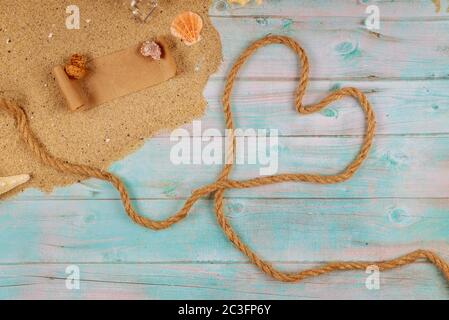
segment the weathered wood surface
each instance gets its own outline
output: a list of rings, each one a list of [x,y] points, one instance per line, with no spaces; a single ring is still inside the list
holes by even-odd
[[[214,23],[221,32],[222,43],[233,43],[228,46],[223,46],[224,62],[215,77],[223,77],[238,54],[253,40],[271,33],[292,36],[306,49],[311,65],[310,76],[314,79],[402,79],[436,79],[448,77],[449,71],[449,37],[445,36],[449,27],[449,19],[427,21],[402,19],[391,21],[383,21],[380,31],[376,33],[367,30],[358,18],[336,17],[305,17],[298,20],[292,20],[279,17],[232,17],[228,18],[215,18]],[[295,57],[288,48],[272,46],[260,50],[244,68],[240,76],[246,78],[270,77],[275,78],[295,78],[299,75]]]
[[[378,135],[375,139],[372,151],[360,171],[351,179],[343,183],[333,185],[297,184],[289,183],[227,192],[227,196],[258,198],[262,197],[277,198],[378,198],[393,197],[416,198],[449,198],[449,165],[447,156],[449,152],[449,135],[387,136]],[[193,189],[214,182],[222,165],[173,165],[170,160],[170,150],[177,143],[163,137],[150,140],[141,150],[112,166],[111,170],[126,181],[134,198],[184,198],[190,195]],[[342,170],[354,157],[361,142],[361,137],[279,137],[278,145],[279,151],[279,172],[301,172],[333,174]],[[110,185],[98,180],[88,180],[74,186],[58,189],[48,196],[30,189],[17,199],[118,199],[118,194]],[[242,179],[258,176],[260,172],[260,165],[237,165],[231,177]]]
[[[380,290],[368,290],[365,285],[367,273],[341,273],[305,281],[301,284],[281,284],[267,279],[248,264],[230,264],[164,263],[158,264],[79,264],[82,279],[79,290],[66,290],[66,264],[0,265],[0,279],[2,286],[0,290],[0,298],[46,299],[218,299],[310,299],[318,299],[323,298],[336,299],[448,299],[448,286],[439,280],[437,272],[428,264],[418,264],[385,274],[381,279]],[[296,264],[282,264],[286,269],[309,268],[315,264],[300,263]]]
[[[444,18],[444,14],[448,7],[449,3],[445,0],[441,0],[441,6],[439,12],[436,12],[436,7],[431,0],[396,0],[392,1],[386,0],[358,0],[352,1],[330,0],[312,1],[314,0],[263,0],[263,4],[258,6],[253,4],[242,7],[235,5],[228,5],[225,0],[213,0],[213,4],[210,10],[210,14],[215,17],[230,16],[277,16],[293,18],[304,17],[349,17],[366,18],[365,12],[368,5],[376,5],[380,6],[382,18],[386,20],[399,20],[405,18],[409,19],[416,18],[425,18],[429,20]]]
[[[225,209],[231,223],[242,237],[246,241],[264,257],[271,261],[293,262],[316,261],[360,258],[366,260],[377,260],[421,247],[434,248],[449,258],[449,249],[447,245],[447,231],[449,227],[449,202],[445,199],[232,199],[226,200]],[[212,202],[205,200],[200,201],[187,219],[167,230],[155,232],[134,225],[123,212],[119,201],[63,200],[12,201],[2,205],[0,220],[0,237],[2,245],[0,253],[0,263],[35,263],[58,262],[86,263],[117,262],[125,263],[164,262],[246,262],[245,258],[226,240],[215,220]],[[181,205],[182,200],[139,200],[138,209],[156,219],[166,218]]]
[[[305,0],[266,1],[261,7],[231,8],[216,0],[211,9],[213,21],[222,36],[224,62],[218,73],[212,77],[204,93],[210,106],[201,121],[203,129],[224,129],[220,102],[224,76],[240,51],[252,41],[268,33],[289,34],[301,43],[310,56],[312,82],[305,102],[313,102],[338,87],[357,86],[367,94],[376,112],[378,125],[373,149],[368,160],[351,181],[329,186],[286,184],[225,193],[227,215],[241,237],[263,257],[285,270],[305,269],[327,260],[374,260],[388,258],[418,248],[433,249],[449,260],[449,36],[449,14],[445,13],[446,0],[438,14],[430,0],[369,1]],[[31,189],[0,204],[0,298],[54,298],[237,299],[393,298],[449,299],[449,286],[433,267],[424,263],[381,274],[381,290],[368,290],[364,284],[368,274],[361,272],[339,273],[295,284],[278,283],[260,273],[226,240],[215,221],[211,200],[200,200],[188,218],[169,230],[153,232],[134,225],[124,214],[116,192],[108,185],[94,179],[46,194]],[[363,115],[352,100],[342,100],[316,115],[298,116],[292,106],[293,91],[298,73],[295,58],[287,49],[273,46],[260,51],[242,71],[232,99],[237,128],[279,129],[279,171],[335,173],[343,168],[355,155],[363,133]],[[147,142],[143,148],[112,166],[111,170],[126,180],[138,209],[151,217],[161,219],[174,213],[193,189],[215,180],[221,166],[190,165],[174,166],[169,161],[171,143],[166,132]],[[378,35],[363,28],[367,4],[379,5],[382,21]],[[67,265],[78,265],[81,273],[81,290],[67,290],[65,284]],[[233,178],[247,178],[259,174],[257,164],[236,167]]]

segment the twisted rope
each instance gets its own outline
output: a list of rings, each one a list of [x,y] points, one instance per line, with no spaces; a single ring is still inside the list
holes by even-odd
[[[366,158],[371,147],[375,129],[375,117],[369,102],[364,94],[356,88],[346,87],[333,92],[316,104],[305,106],[301,104],[308,84],[309,65],[306,53],[293,39],[282,36],[267,36],[251,44],[241,55],[237,60],[229,73],[224,90],[223,101],[226,129],[234,130],[230,99],[236,78],[240,69],[256,50],[264,46],[272,44],[281,44],[287,46],[295,52],[299,60],[299,71],[300,76],[296,90],[295,103],[296,110],[301,114],[310,114],[321,110],[331,103],[345,97],[351,97],[357,100],[365,115],[366,126],[364,139],[356,157],[341,173],[332,175],[308,174],[299,173],[293,174],[282,174],[256,178],[240,181],[228,179],[234,165],[226,163],[215,182],[193,191],[180,210],[172,216],[163,221],[156,221],[138,214],[133,208],[127,191],[122,181],[116,176],[106,171],[91,166],[75,164],[51,155],[31,131],[26,114],[22,108],[12,103],[8,103],[4,100],[0,101],[0,106],[15,119],[16,125],[22,139],[39,160],[44,164],[63,173],[68,173],[90,178],[95,178],[110,182],[115,187],[119,193],[126,213],[132,221],[144,227],[154,230],[166,229],[185,218],[197,200],[210,194],[214,196],[215,215],[219,224],[229,241],[263,272],[277,280],[287,282],[296,282],[309,278],[337,271],[363,270],[370,266],[375,265],[382,271],[401,267],[415,262],[424,259],[435,265],[449,282],[449,265],[436,254],[426,250],[418,250],[390,260],[373,262],[340,262],[328,263],[318,267],[293,273],[280,271],[276,269],[269,263],[261,259],[258,255],[242,242],[231,226],[223,211],[224,193],[227,189],[243,189],[285,182],[302,182],[322,184],[331,184],[345,181],[352,177]],[[232,137],[229,153],[234,155],[236,137]]]

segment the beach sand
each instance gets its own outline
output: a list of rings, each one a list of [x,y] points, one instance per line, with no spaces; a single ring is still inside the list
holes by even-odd
[[[202,116],[207,105],[202,94],[209,76],[216,71],[222,60],[220,38],[207,16],[211,0],[160,0],[160,6],[147,24],[135,22],[129,10],[129,0],[82,0],[72,1],[50,0],[43,1],[39,0],[24,1],[0,0],[0,97],[15,101],[25,109],[35,133],[52,154],[75,163],[90,165],[106,169],[112,162],[122,158],[140,146],[149,138],[164,129],[172,129]],[[101,56],[124,49],[154,37],[162,37],[167,41],[176,60],[178,69],[176,77],[159,85],[104,104],[88,111],[74,112],[69,111],[51,72],[55,65],[64,63],[72,53],[80,53],[92,58]],[[32,179],[24,188],[34,187],[49,192],[55,187],[67,185],[80,181],[83,177],[62,174],[39,163],[19,138],[12,119],[0,111],[0,177],[26,173],[32,174]],[[170,34],[170,23],[176,15],[188,9],[199,14],[204,18],[203,40],[189,48]],[[80,9],[81,21],[80,30],[67,30],[66,25],[66,7],[75,3]],[[21,190],[16,190],[2,197],[7,197]]]

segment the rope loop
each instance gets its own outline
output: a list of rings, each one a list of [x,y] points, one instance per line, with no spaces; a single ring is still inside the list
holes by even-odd
[[[351,87],[343,88],[333,92],[317,103],[306,106],[302,105],[302,100],[305,94],[309,78],[309,65],[306,53],[297,42],[286,36],[269,35],[255,42],[244,50],[231,69],[226,81],[222,100],[226,129],[234,130],[231,108],[231,97],[236,78],[241,68],[250,57],[260,48],[272,44],[282,44],[294,51],[299,61],[299,78],[295,96],[295,108],[301,114],[310,114],[321,110],[330,104],[345,97],[351,97],[357,100],[365,116],[366,125],[364,138],[358,153],[352,162],[348,164],[346,168],[338,174],[330,175],[295,173],[287,173],[244,180],[230,180],[229,176],[232,170],[233,164],[226,164],[215,182],[194,190],[179,211],[167,219],[160,221],[153,220],[137,213],[133,207],[127,190],[121,179],[111,173],[91,166],[75,164],[51,155],[35,136],[29,125],[26,113],[22,108],[12,103],[0,99],[0,108],[13,117],[21,137],[32,153],[44,164],[62,173],[73,174],[89,178],[95,178],[110,182],[118,191],[125,211],[131,220],[144,227],[154,230],[166,229],[186,218],[194,204],[201,198],[212,194],[214,199],[214,205],[217,222],[230,242],[264,273],[279,281],[290,282],[295,282],[333,272],[351,270],[362,270],[372,265],[377,265],[380,270],[389,270],[413,263],[419,260],[424,259],[435,265],[449,282],[449,264],[434,253],[427,250],[418,250],[390,260],[374,262],[342,262],[328,263],[318,267],[293,273],[280,271],[275,268],[268,262],[263,260],[242,241],[232,227],[224,213],[224,192],[229,189],[242,189],[286,182],[301,182],[323,184],[339,183],[350,179],[360,167],[367,157],[373,141],[376,123],[374,113],[368,100],[364,94],[356,88]],[[235,136],[230,146],[232,156],[235,157]]]

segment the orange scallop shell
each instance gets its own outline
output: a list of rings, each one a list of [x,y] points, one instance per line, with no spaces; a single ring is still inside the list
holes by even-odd
[[[188,11],[180,14],[173,20],[171,27],[171,33],[176,37],[181,39],[186,45],[190,46],[200,41],[202,36],[200,34],[203,28],[203,21],[201,17],[197,14],[193,12]]]

